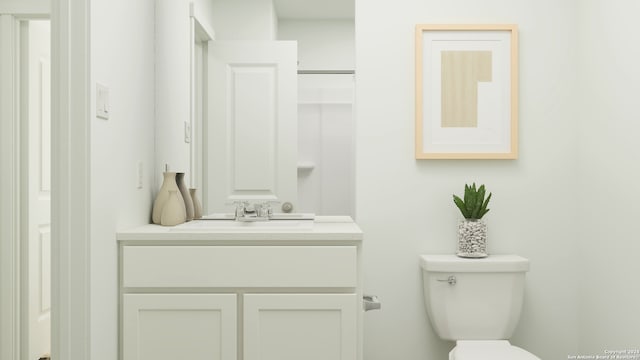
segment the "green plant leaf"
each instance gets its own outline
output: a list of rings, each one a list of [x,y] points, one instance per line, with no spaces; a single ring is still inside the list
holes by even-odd
[[[479,219],[487,213],[490,209],[487,208],[487,207],[492,195],[492,193],[489,193],[489,194],[485,201],[483,202],[482,207],[482,211],[480,212]]]
[[[485,186],[481,185],[477,192],[475,202],[473,206],[472,218],[477,219],[481,218],[481,213],[483,209],[482,206],[484,201],[485,193]]]
[[[454,202],[466,219],[481,219],[489,210],[487,207],[492,195],[490,192],[485,200],[486,188],[484,184],[477,187],[475,182],[470,185],[465,184],[464,200],[456,195],[453,195]]]
[[[482,203],[483,200],[484,202],[485,192],[486,192],[484,184],[483,186],[482,184],[478,190],[478,192],[479,196],[478,196]]]
[[[455,195],[453,195],[453,198],[454,202],[461,212],[464,217],[467,218],[467,214],[465,205],[462,199],[459,197]]]
[[[469,204],[470,200],[471,193],[471,189],[469,185],[465,184],[464,198],[464,202],[465,204]],[[466,208],[466,205],[465,206]]]
[[[476,201],[477,194],[476,192],[475,183],[470,187],[466,187],[465,192],[465,205],[467,210],[467,214],[469,215],[467,218],[471,217],[473,213]]]

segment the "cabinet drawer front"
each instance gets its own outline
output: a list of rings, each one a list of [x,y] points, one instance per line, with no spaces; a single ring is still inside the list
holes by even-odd
[[[357,251],[355,246],[124,246],[122,254],[123,287],[165,287],[182,288],[205,287],[357,287]]]

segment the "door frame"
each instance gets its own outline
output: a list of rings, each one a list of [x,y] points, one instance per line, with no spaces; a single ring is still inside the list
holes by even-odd
[[[51,279],[52,283],[52,325],[51,354],[53,359],[76,360],[90,360],[90,120],[90,0],[51,0],[51,81],[52,87],[51,148],[52,171],[51,175],[52,205],[51,225],[52,257]],[[46,18],[50,14],[39,11],[0,16],[0,30],[5,40],[0,39],[0,47],[4,56],[0,56],[0,76],[12,80],[0,83],[0,167],[3,171],[0,181],[0,281],[0,351],[0,359],[20,359],[21,335],[20,278],[21,203],[20,168],[20,121],[18,93],[19,89],[18,36],[19,21],[31,18]]]
[[[197,188],[199,192],[200,199],[206,199],[207,193],[207,187],[202,185],[208,183],[208,176],[206,156],[208,149],[203,139],[207,131],[206,127],[209,120],[208,103],[207,99],[209,90],[208,86],[209,80],[208,47],[210,41],[214,40],[215,33],[202,21],[194,3],[190,3],[190,120],[191,132],[190,155],[190,187]],[[196,79],[197,71],[197,60],[196,43],[202,44],[202,55],[200,59],[202,71],[200,85]],[[198,105],[200,105],[202,112],[198,118]],[[198,94],[198,86],[201,90],[199,102],[197,99]]]
[[[20,137],[18,93],[18,81],[19,77],[18,60],[19,51],[18,40],[19,20],[12,14],[2,14],[0,18],[0,63],[0,79],[9,79],[9,81],[0,81],[0,168],[4,170],[0,180],[0,236],[0,303],[0,359],[18,359],[20,355],[20,260],[20,147]]]
[[[52,0],[51,15],[52,55],[52,98],[51,102],[52,166],[51,181],[52,191],[51,228],[52,250],[52,358],[62,360],[87,360],[91,358],[90,347],[90,177],[90,18],[90,0]]]
[[[24,268],[28,235],[25,228],[28,217],[27,194],[28,188],[21,183],[27,179],[24,168],[28,162],[24,152],[28,136],[23,109],[27,86],[23,84],[25,67],[21,64],[24,42],[23,23],[33,20],[49,19],[49,13],[24,14],[11,12],[0,15],[0,24],[2,28],[1,49],[0,70],[2,79],[11,79],[0,83],[1,101],[0,99],[1,119],[2,149],[0,153],[0,168],[6,169],[0,181],[0,189],[8,197],[0,202],[0,281],[3,285],[0,290],[0,358],[23,359],[27,356],[27,316],[28,306],[23,305],[27,298],[27,273]]]

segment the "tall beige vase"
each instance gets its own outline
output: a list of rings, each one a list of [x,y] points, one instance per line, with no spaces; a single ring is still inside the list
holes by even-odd
[[[196,189],[194,188],[190,188],[189,191],[193,202],[194,208],[194,219],[198,219],[202,218],[202,207],[201,203],[198,198],[196,193]]]
[[[162,210],[166,202],[169,198],[169,191],[174,190],[179,191],[176,181],[176,172],[164,172],[163,175],[164,177],[162,185],[156,197],[153,208],[152,215],[152,220],[154,224],[161,224],[161,220]],[[178,196],[182,197],[181,195],[178,191]]]
[[[164,205],[162,209],[161,218],[161,225],[166,226],[172,226],[180,224],[186,222],[186,212],[184,203],[183,199],[181,199],[179,190],[169,190],[169,196]]]
[[[186,221],[190,221],[194,219],[194,205],[189,192],[186,186],[184,181],[185,173],[179,172],[176,175],[176,181],[184,202],[186,211]]]

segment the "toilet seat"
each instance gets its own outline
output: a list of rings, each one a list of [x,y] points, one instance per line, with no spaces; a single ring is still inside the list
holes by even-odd
[[[456,342],[456,347],[449,353],[449,360],[536,360],[540,360],[539,358],[523,349],[512,345],[507,340],[461,340]]]

